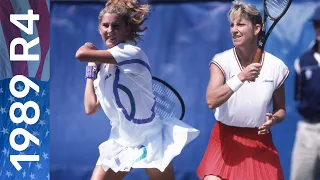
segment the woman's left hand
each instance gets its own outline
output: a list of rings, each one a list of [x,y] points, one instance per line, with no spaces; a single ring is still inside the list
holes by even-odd
[[[258,134],[259,135],[264,135],[269,133],[270,131],[271,126],[275,125],[275,121],[273,115],[270,113],[266,113],[266,121],[263,125],[258,128],[259,129]]]

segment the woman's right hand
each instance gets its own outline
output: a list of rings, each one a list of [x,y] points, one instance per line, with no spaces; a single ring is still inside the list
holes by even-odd
[[[253,81],[259,76],[262,65],[259,63],[253,63],[249,65],[245,68],[238,74],[238,78],[243,82],[249,80],[249,81]]]

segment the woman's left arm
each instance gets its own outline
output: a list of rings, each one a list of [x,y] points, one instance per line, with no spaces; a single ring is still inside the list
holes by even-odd
[[[266,116],[266,121],[263,125],[258,128],[259,129],[258,134],[261,135],[268,134],[270,129],[272,125],[273,126],[280,123],[284,120],[286,114],[285,105],[285,89],[283,83],[279,88],[274,91],[273,96],[273,113],[267,113]]]
[[[273,120],[275,124],[277,124],[281,123],[284,119],[286,114],[285,103],[285,91],[284,84],[282,84],[279,88],[274,91],[273,96]]]
[[[95,46],[94,45],[90,43],[86,43],[86,44],[80,47],[77,51],[75,57],[81,61],[82,62],[87,62],[104,63],[113,64],[117,64],[116,60],[115,59],[111,53],[107,50],[100,50],[92,48],[91,46]]]

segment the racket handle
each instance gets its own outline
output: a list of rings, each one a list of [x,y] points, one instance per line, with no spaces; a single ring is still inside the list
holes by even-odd
[[[254,60],[253,62],[256,63],[260,63],[260,62],[262,55],[262,51],[264,51],[260,48],[258,48],[255,55]]]

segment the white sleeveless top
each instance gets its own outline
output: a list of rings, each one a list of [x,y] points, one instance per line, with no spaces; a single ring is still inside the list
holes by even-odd
[[[227,125],[241,127],[260,127],[266,120],[266,112],[272,112],[271,108],[273,92],[283,84],[289,73],[288,67],[279,59],[269,53],[264,52],[262,56],[262,62],[261,60],[262,68],[259,77],[253,82],[246,81],[243,86],[234,93],[226,102],[216,109],[215,116],[216,120],[221,122]],[[233,48],[215,55],[210,64],[215,64],[222,72],[226,81],[241,72],[242,68],[236,54],[235,48]]]

